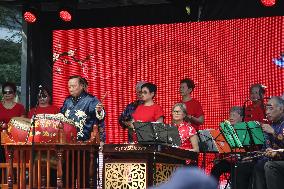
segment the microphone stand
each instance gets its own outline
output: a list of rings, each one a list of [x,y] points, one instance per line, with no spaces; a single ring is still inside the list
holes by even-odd
[[[243,107],[243,115],[244,113],[242,120],[243,123],[245,121],[246,113],[246,104],[249,100],[250,102],[250,99],[248,99],[244,102]]]
[[[30,135],[31,130],[32,128],[32,142],[31,155],[30,159],[31,157],[31,169],[33,170],[35,158],[35,144],[34,140],[35,134],[35,119],[37,110],[39,106],[39,98],[42,92],[41,88],[40,88],[37,101],[32,117],[31,122],[31,127],[29,131],[28,136]],[[30,171],[31,175],[31,178],[29,178],[31,182],[30,182],[33,187],[33,171]],[[32,186],[31,188],[33,188]],[[28,137],[27,138],[28,140]]]

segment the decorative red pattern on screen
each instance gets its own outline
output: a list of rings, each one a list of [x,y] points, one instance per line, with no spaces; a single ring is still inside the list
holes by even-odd
[[[152,82],[158,85],[158,91],[155,101],[163,107],[166,117],[166,122],[170,123],[170,113],[172,105],[180,100],[179,85],[180,80],[186,77],[192,78],[196,83],[196,88],[192,95],[200,101],[203,106],[205,114],[205,125],[201,128],[218,128],[219,123],[227,118],[229,107],[236,105],[242,105],[248,96],[248,88],[253,83],[261,83],[268,87],[267,96],[283,94],[284,88],[284,68],[275,65],[271,59],[279,57],[281,52],[284,52],[284,42],[283,33],[284,17],[273,17],[269,18],[248,19],[223,21],[136,26],[64,30],[58,30],[53,32],[53,41],[54,53],[59,54],[65,52],[75,51],[73,58],[67,55],[54,61],[53,72],[53,103],[60,107],[68,94],[67,83],[69,75],[81,75],[89,81],[89,92],[101,99],[107,91],[108,95],[104,101],[107,113],[106,123],[107,143],[124,143],[127,139],[126,132],[121,129],[118,123],[118,117],[126,105],[135,99],[135,85],[137,81],[143,80]]]

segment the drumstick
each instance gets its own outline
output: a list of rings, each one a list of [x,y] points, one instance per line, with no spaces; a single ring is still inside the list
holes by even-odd
[[[104,100],[108,93],[107,91],[101,100],[101,102],[102,104]]]

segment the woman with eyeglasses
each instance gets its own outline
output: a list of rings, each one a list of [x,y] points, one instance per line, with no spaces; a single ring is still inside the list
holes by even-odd
[[[38,107],[35,107],[31,109],[30,110],[28,113],[28,118],[32,119],[33,115],[40,114],[56,114],[60,111],[59,110],[56,106],[51,105],[51,100],[49,91],[44,87],[42,87],[41,90],[38,95]]]
[[[199,152],[198,139],[197,133],[194,127],[192,126],[187,122],[185,120],[187,113],[186,107],[185,104],[181,103],[177,103],[173,106],[172,113],[172,124],[177,127],[178,127],[179,134],[181,139],[181,143],[180,148],[183,149],[195,151],[195,152]]]
[[[15,84],[10,82],[7,82],[2,85],[2,92],[3,96],[2,100],[0,104],[0,122],[1,130],[6,129],[7,129],[7,125],[12,117],[24,117],[25,115],[25,109],[23,105],[19,103],[15,102],[16,92],[16,86]],[[3,147],[1,145],[0,154],[0,162],[5,162],[4,151]]]

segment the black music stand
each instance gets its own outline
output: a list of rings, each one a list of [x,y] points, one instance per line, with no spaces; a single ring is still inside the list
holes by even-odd
[[[204,153],[208,152],[212,152],[216,153],[218,152],[218,148],[216,146],[214,142],[214,139],[210,133],[210,131],[208,130],[199,130],[198,133],[199,133],[200,143],[199,141],[200,152]]]
[[[169,144],[173,146],[179,146],[180,144],[180,139],[177,127],[157,122],[134,122],[133,124],[137,135],[138,143],[145,144]]]

